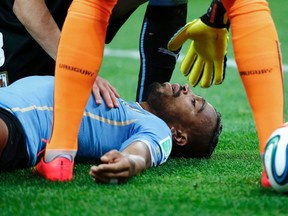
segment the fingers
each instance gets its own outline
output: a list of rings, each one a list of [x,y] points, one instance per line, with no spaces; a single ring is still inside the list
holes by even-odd
[[[188,75],[188,80],[190,84],[194,87],[200,82],[200,86],[203,88],[208,88],[213,84],[218,85],[222,83],[225,75],[224,70],[224,64],[220,62],[213,63],[208,61],[205,62],[204,60],[199,57],[195,60],[195,61],[193,65],[191,66],[191,70]]]
[[[222,60],[221,62],[215,62],[215,71],[214,84],[217,85],[221,84],[223,82],[225,75],[225,59],[223,64]]]
[[[191,42],[190,46],[184,58],[181,63],[180,69],[184,76],[187,76],[190,72],[192,66],[197,58],[197,54],[194,49],[194,42]]]
[[[98,105],[102,104],[102,99],[100,93],[100,91],[97,85],[94,83],[93,85],[93,89],[92,89],[95,100]]]
[[[205,63],[202,58],[198,57],[195,61],[188,77],[188,80],[190,84],[194,87],[197,85],[202,77],[203,70],[204,64]]]
[[[129,178],[129,169],[128,167],[124,165],[120,165],[119,163],[115,163],[111,164],[103,164],[96,166],[92,166],[89,173],[93,178],[96,183],[106,183],[104,184],[111,183],[116,183],[115,180],[117,180],[117,183],[121,183],[125,181]]]
[[[116,150],[113,150],[108,152],[101,157],[101,160],[103,164],[101,164],[97,166],[92,166],[89,173],[94,179],[95,182],[100,183],[115,183],[116,179],[120,183],[125,181],[130,177],[129,174],[130,163],[127,159],[124,154]]]
[[[102,162],[103,163],[107,163],[105,164],[111,163],[115,163],[115,161],[120,160],[123,156],[124,155],[120,152],[116,150],[112,150],[106,153],[100,158]]]
[[[188,76],[188,80],[190,84],[194,87],[198,85],[199,81],[202,88],[207,88],[211,86],[214,80],[214,84],[221,84],[224,78],[225,62],[225,58],[223,62],[222,60],[213,62],[207,59],[203,59],[199,53],[195,50],[195,45],[194,41],[192,41],[186,55],[182,61],[180,68],[181,71],[184,76]]]
[[[220,29],[211,27],[202,22],[201,19],[196,19],[190,22],[189,22],[175,34],[168,44],[168,49],[175,50],[179,49],[185,42],[186,40],[191,39],[192,41],[188,50],[181,64],[180,70],[184,76],[188,76],[188,80],[190,84],[194,87],[200,83],[200,86],[206,88],[210,87],[213,84],[221,84],[225,78],[227,44],[229,39],[228,35],[228,31],[226,28]]]
[[[203,88],[207,88],[210,87],[213,81],[214,75],[213,63],[208,61],[206,61],[204,66],[202,74],[200,86]]]
[[[108,88],[108,90],[106,90],[107,88],[106,89],[102,90],[100,90],[102,97],[103,95],[104,100],[106,103],[106,105],[110,108],[114,108],[115,106],[115,108],[119,106],[118,102],[117,97],[119,97],[119,96],[116,90],[114,89],[112,89]]]
[[[117,107],[119,106],[117,98],[121,97],[120,96],[116,89],[106,80],[98,76],[95,81],[93,85],[93,93],[96,103],[100,105],[101,103],[102,105],[102,101],[101,94],[106,104],[109,108]]]

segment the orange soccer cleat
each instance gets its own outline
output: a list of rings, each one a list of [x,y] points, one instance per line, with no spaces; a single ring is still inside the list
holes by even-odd
[[[68,181],[72,180],[73,176],[74,161],[69,160],[67,157],[59,156],[58,156],[51,161],[46,163],[42,157],[39,163],[32,169],[32,173],[36,175],[39,175],[50,181],[60,181],[58,182]]]

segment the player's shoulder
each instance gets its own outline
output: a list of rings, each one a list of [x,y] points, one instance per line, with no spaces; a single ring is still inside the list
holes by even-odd
[[[17,88],[32,89],[37,89],[37,91],[41,91],[41,89],[44,89],[48,87],[49,86],[53,87],[54,83],[54,77],[52,76],[27,76],[29,77],[22,78],[14,82],[8,86],[8,88],[17,89]],[[28,87],[30,88],[27,88]]]
[[[36,75],[32,76],[28,76],[20,79],[14,82],[15,84],[20,82],[24,83],[28,83],[32,82],[33,84],[34,82],[43,83],[41,84],[45,83],[49,82],[49,83],[54,81],[54,76],[48,76],[50,75],[43,76],[39,76]]]

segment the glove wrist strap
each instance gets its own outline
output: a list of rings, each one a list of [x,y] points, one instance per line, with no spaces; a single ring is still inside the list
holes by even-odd
[[[207,11],[208,12],[201,17],[200,16],[201,21],[207,25],[214,28],[227,28],[228,31],[230,25],[229,20],[228,20],[226,11],[222,3],[221,4],[221,0],[213,0],[210,6]]]

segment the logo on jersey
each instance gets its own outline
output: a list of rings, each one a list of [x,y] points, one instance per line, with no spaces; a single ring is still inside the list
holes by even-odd
[[[172,142],[170,136],[167,137],[160,142],[161,149],[163,150],[165,160],[167,159],[171,152],[172,146]]]

